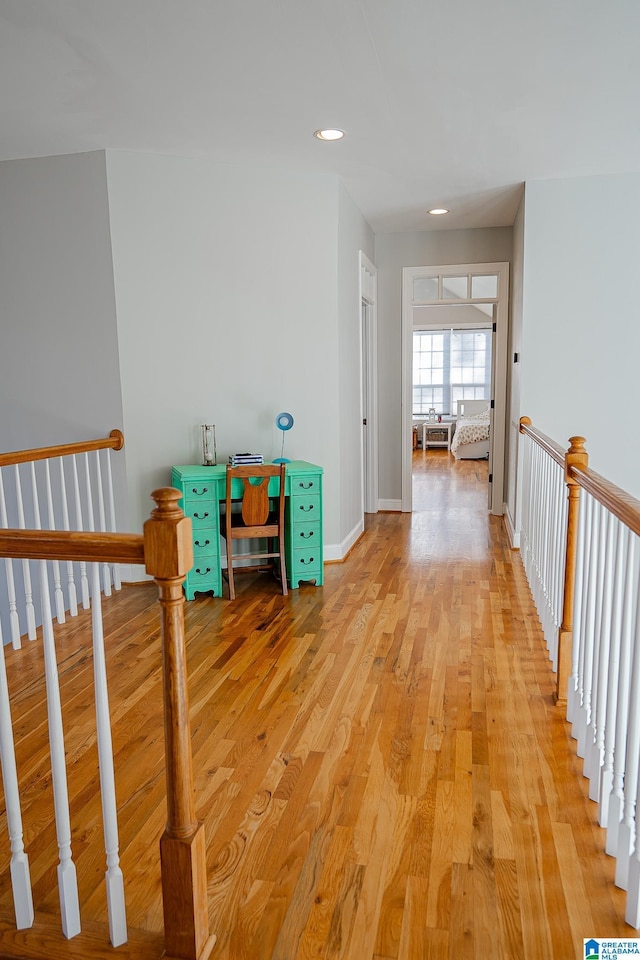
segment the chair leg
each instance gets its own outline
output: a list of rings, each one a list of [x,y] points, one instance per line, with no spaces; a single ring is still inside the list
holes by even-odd
[[[284,542],[281,536],[278,541],[280,568],[280,573],[282,585],[282,593],[285,597],[288,595],[287,576],[284,549]]]
[[[229,589],[229,600],[235,600],[235,589],[231,549],[232,551],[231,541],[227,541],[227,574]]]

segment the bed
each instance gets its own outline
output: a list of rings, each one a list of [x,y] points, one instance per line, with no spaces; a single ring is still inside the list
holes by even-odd
[[[455,431],[450,450],[456,459],[487,459],[489,454],[490,418],[490,404],[488,400],[458,400],[457,405],[457,417]]]

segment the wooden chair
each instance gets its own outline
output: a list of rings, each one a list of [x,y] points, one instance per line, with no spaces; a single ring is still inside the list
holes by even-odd
[[[271,563],[267,565],[261,564],[236,568],[241,571],[275,569],[274,559],[279,558],[279,574],[283,596],[288,594],[284,546],[285,481],[285,464],[273,465],[253,465],[227,466],[226,481],[225,515],[221,521],[221,536],[225,538],[227,547],[227,577],[229,585],[229,596],[233,601],[235,593],[233,564],[239,559],[262,560],[270,559]],[[236,554],[233,550],[234,540],[268,539],[267,551]],[[279,478],[279,493],[270,497],[268,490],[270,480],[275,477]],[[240,501],[241,510],[233,510],[233,504]],[[242,492],[238,498],[238,481],[242,482]]]

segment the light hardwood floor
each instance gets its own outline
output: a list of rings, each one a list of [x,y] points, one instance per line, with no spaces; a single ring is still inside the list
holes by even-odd
[[[218,938],[213,960],[446,960],[571,960],[582,957],[583,936],[636,936],[624,922],[624,894],[613,886],[614,862],[606,856],[568,726],[552,702],[553,677],[518,554],[509,549],[501,519],[486,515],[486,462],[455,462],[445,450],[414,453],[414,514],[377,514],[345,563],[327,566],[324,588],[303,587],[282,598],[276,583],[257,576],[239,578],[236,602],[201,598],[186,605],[194,764],[198,815],[206,824],[211,925]],[[58,934],[55,865],[43,852],[54,844],[40,643],[7,654],[20,772],[25,784],[25,837],[32,870],[37,921],[29,940],[12,931],[6,826],[1,822],[0,950],[11,956],[106,958],[101,817],[95,794],[97,763],[90,690],[92,668],[84,617],[59,631],[58,649],[70,770],[74,855],[78,867],[85,930],[71,945]],[[154,960],[161,953],[158,842],[165,818],[159,645],[154,587],[127,588],[105,605],[122,855],[132,939],[112,956]]]

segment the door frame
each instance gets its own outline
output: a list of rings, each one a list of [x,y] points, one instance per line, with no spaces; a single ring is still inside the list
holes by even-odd
[[[402,454],[402,512],[412,512],[412,445],[413,393],[412,389],[413,365],[413,280],[443,276],[473,276],[498,275],[497,297],[484,299],[442,299],[427,302],[435,304],[493,303],[496,329],[492,365],[492,421],[490,445],[491,480],[489,497],[490,513],[502,516],[504,509],[506,403],[509,301],[509,262],[494,262],[422,266],[403,268],[402,295]]]
[[[361,439],[362,513],[378,513],[378,425],[377,412],[378,398],[377,375],[377,268],[362,250],[359,250],[360,367],[360,415],[363,428],[360,433]]]

